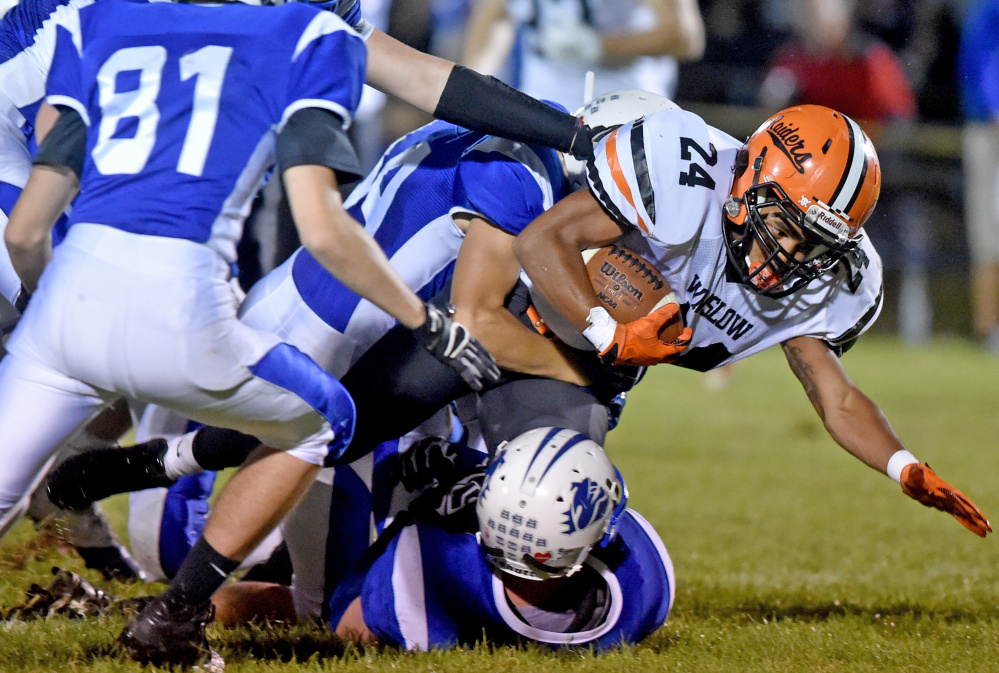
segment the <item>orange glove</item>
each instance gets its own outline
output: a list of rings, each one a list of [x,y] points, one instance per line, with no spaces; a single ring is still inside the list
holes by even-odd
[[[643,317],[629,323],[616,325],[612,343],[600,353],[600,358],[605,364],[638,366],[650,366],[671,361],[683,351],[690,343],[692,336],[692,329],[686,326],[677,337],[669,341],[660,340],[659,332],[675,318],[681,309],[677,303],[669,303]]]
[[[902,489],[905,494],[926,506],[935,508],[951,514],[970,531],[983,538],[992,530],[990,523],[978,508],[967,497],[940,478],[936,474],[926,463],[912,463],[903,468],[901,474]]]

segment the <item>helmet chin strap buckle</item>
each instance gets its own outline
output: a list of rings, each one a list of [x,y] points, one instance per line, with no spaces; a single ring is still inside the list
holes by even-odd
[[[725,201],[723,206],[726,213],[730,218],[737,217],[742,207],[742,199],[737,199],[733,196],[730,195]]]

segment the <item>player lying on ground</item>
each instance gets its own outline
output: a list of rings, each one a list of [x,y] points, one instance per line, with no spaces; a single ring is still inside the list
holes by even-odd
[[[881,179],[879,162],[872,143],[856,122],[828,108],[801,105],[775,114],[743,144],[692,114],[678,109],[661,111],[617,128],[603,137],[586,172],[589,187],[563,200],[524,230],[515,241],[515,252],[537,290],[588,340],[603,359],[616,365],[653,365],[664,361],[704,372],[780,343],[791,367],[833,439],[857,458],[902,484],[903,492],[924,504],[950,513],[963,525],[982,538],[993,529],[976,506],[906,450],[879,409],[847,376],[838,359],[872,323],[882,308],[881,260],[861,229],[877,203]],[[627,324],[618,324],[598,302],[579,251],[616,242],[652,260],[678,296],[687,325],[693,330],[691,344],[681,351],[656,336],[666,317],[656,313]]]
[[[326,620],[338,635],[366,643],[376,641],[416,650],[469,645],[484,640],[501,644],[536,642],[552,646],[577,645],[603,650],[640,641],[663,625],[676,594],[672,563],[658,534],[639,514],[625,508],[626,497],[621,477],[599,445],[571,430],[540,427],[504,443],[482,482],[481,473],[438,485],[398,514],[354,570],[336,583]],[[222,587],[213,598],[221,622],[230,625],[256,617],[261,609],[267,617],[294,618],[277,610],[290,605],[289,588],[280,585],[236,582]],[[368,523],[371,514],[360,499],[354,499],[357,511],[337,512]],[[342,519],[330,519],[331,528],[345,523]]]
[[[341,208],[335,173],[348,173],[356,162],[342,133],[359,98],[365,59],[364,42],[335,15],[297,4],[272,7],[142,4],[112,0],[87,6],[59,27],[48,91],[48,102],[66,105],[39,154],[38,163],[13,213],[5,237],[23,285],[38,292],[10,341],[9,355],[0,363],[0,419],[7,440],[0,486],[0,513],[7,525],[61,438],[122,394],[167,406],[198,420],[250,431],[269,445],[236,475],[170,588],[128,625],[121,639],[137,658],[191,663],[205,657],[204,623],[210,614],[209,597],[241,559],[293,505],[329,453],[339,454],[349,441],[354,418],[353,404],[341,385],[300,352],[236,321],[237,298],[227,279],[245,211],[264,174],[278,156],[296,223],[305,245],[340,280],[415,330],[418,340],[464,372],[474,386],[493,376],[491,358],[461,327],[418,298],[401,280],[370,236]],[[52,226],[82,185],[65,242],[52,253],[47,243]],[[135,138],[112,138],[119,120],[140,119]],[[117,92],[118,73],[136,73],[136,89]],[[288,87],[258,88],[260,81],[288,81]]]

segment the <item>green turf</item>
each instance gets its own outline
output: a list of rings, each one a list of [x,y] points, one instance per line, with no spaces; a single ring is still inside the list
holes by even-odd
[[[347,648],[317,628],[212,630],[232,671],[284,670],[419,671],[839,671],[994,671],[999,669],[999,547],[994,539],[979,540],[947,516],[906,499],[899,487],[846,454],[830,441],[778,350],[740,362],[728,389],[710,393],[699,374],[666,367],[655,369],[631,396],[621,427],[612,434],[607,447],[629,484],[632,505],[657,527],[674,559],[678,588],[673,612],[664,628],[638,647],[599,656],[489,647],[417,655]],[[844,357],[844,365],[861,387],[880,404],[911,451],[997,518],[999,495],[994,487],[999,469],[999,416],[993,410],[999,395],[999,361],[961,341],[939,341],[921,349],[905,349],[889,338],[869,338]],[[0,670],[111,671],[140,669],[111,649],[122,621],[108,618],[87,623],[65,620],[0,625]],[[79,569],[79,560],[54,546],[32,541],[31,529],[24,523],[0,545],[0,607],[13,606],[31,581],[47,582],[47,568],[55,563]],[[101,584],[116,594],[149,592],[157,588]],[[123,501],[105,503],[117,524],[123,520]]]

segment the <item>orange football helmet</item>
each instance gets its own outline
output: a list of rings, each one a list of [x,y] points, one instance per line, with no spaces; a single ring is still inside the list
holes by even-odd
[[[732,194],[725,203],[727,233],[725,240],[730,260],[745,282],[759,293],[773,297],[786,296],[833,268],[859,244],[861,228],[872,212],[878,200],[881,184],[880,164],[873,144],[857,123],[832,109],[814,105],[803,105],[784,110],[772,116],[752,135],[737,156]],[[765,225],[765,219],[776,216],[799,232],[803,239],[792,255],[779,244],[774,229]],[[763,263],[751,262],[748,256],[755,240],[762,248],[766,259]]]

